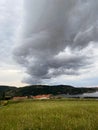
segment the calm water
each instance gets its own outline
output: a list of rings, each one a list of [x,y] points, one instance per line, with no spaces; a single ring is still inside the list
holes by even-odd
[[[84,93],[83,96],[86,97],[84,96],[89,97],[98,97],[98,92],[93,92],[95,93]]]
[[[70,95],[62,94],[59,96],[64,97],[94,97],[98,98],[98,92],[93,92],[95,93],[86,93],[82,94]]]

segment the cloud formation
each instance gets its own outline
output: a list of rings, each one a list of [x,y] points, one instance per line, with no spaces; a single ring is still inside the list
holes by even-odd
[[[24,0],[24,19],[23,32],[18,46],[15,50],[14,54],[15,58],[19,64],[20,64],[25,68],[26,72],[28,75],[28,77],[24,78],[23,82],[26,82],[30,84],[35,84],[42,83],[46,80],[50,79],[55,78],[62,75],[77,75],[81,74],[81,69],[85,69],[89,67],[94,63],[93,59],[95,55],[94,50],[96,46],[97,48],[98,34],[98,14],[97,16],[98,8],[98,0],[77,0],[79,1],[73,0],[38,0],[28,0],[30,1]]]

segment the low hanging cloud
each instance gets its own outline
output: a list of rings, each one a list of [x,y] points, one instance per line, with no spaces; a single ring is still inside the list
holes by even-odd
[[[94,48],[97,47],[98,36],[98,0],[40,0],[28,0],[30,1],[24,0],[24,18],[23,23],[24,21],[21,38],[17,48],[15,48],[14,56],[17,62],[22,65],[25,69],[27,74],[28,74],[28,77],[23,79],[23,83],[24,82],[31,84],[34,84],[43,83],[45,80],[55,78],[62,75],[77,75],[81,74],[81,68],[83,69],[90,66],[90,65],[94,63],[93,59],[94,55]]]

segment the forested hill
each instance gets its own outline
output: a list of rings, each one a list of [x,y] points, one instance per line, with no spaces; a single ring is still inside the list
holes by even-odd
[[[16,89],[16,87],[6,86],[2,85],[1,87],[0,85],[0,92],[11,90]]]
[[[8,98],[8,96],[12,97],[17,96],[28,96],[32,95],[47,94],[51,94],[55,95],[62,94],[73,94],[71,95],[76,94],[82,94],[88,92],[93,92],[98,91],[98,88],[84,88],[80,87],[82,88],[77,88],[72,86],[66,85],[57,85],[53,86],[43,85],[32,85],[28,86],[22,87],[21,88],[6,86],[0,86],[0,98],[4,97],[2,96],[7,96]]]
[[[6,95],[11,97],[14,96],[15,92],[17,89],[16,87],[6,86],[2,85],[1,87],[0,85],[0,99],[1,99],[6,96]]]

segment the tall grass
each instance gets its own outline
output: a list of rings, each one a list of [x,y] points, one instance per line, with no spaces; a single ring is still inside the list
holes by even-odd
[[[62,100],[36,101],[30,100],[32,101],[28,101],[13,103],[9,104],[6,106],[2,108],[0,108],[0,130],[98,130],[98,101],[94,101],[76,100],[78,101],[72,100],[68,101],[66,100]]]

